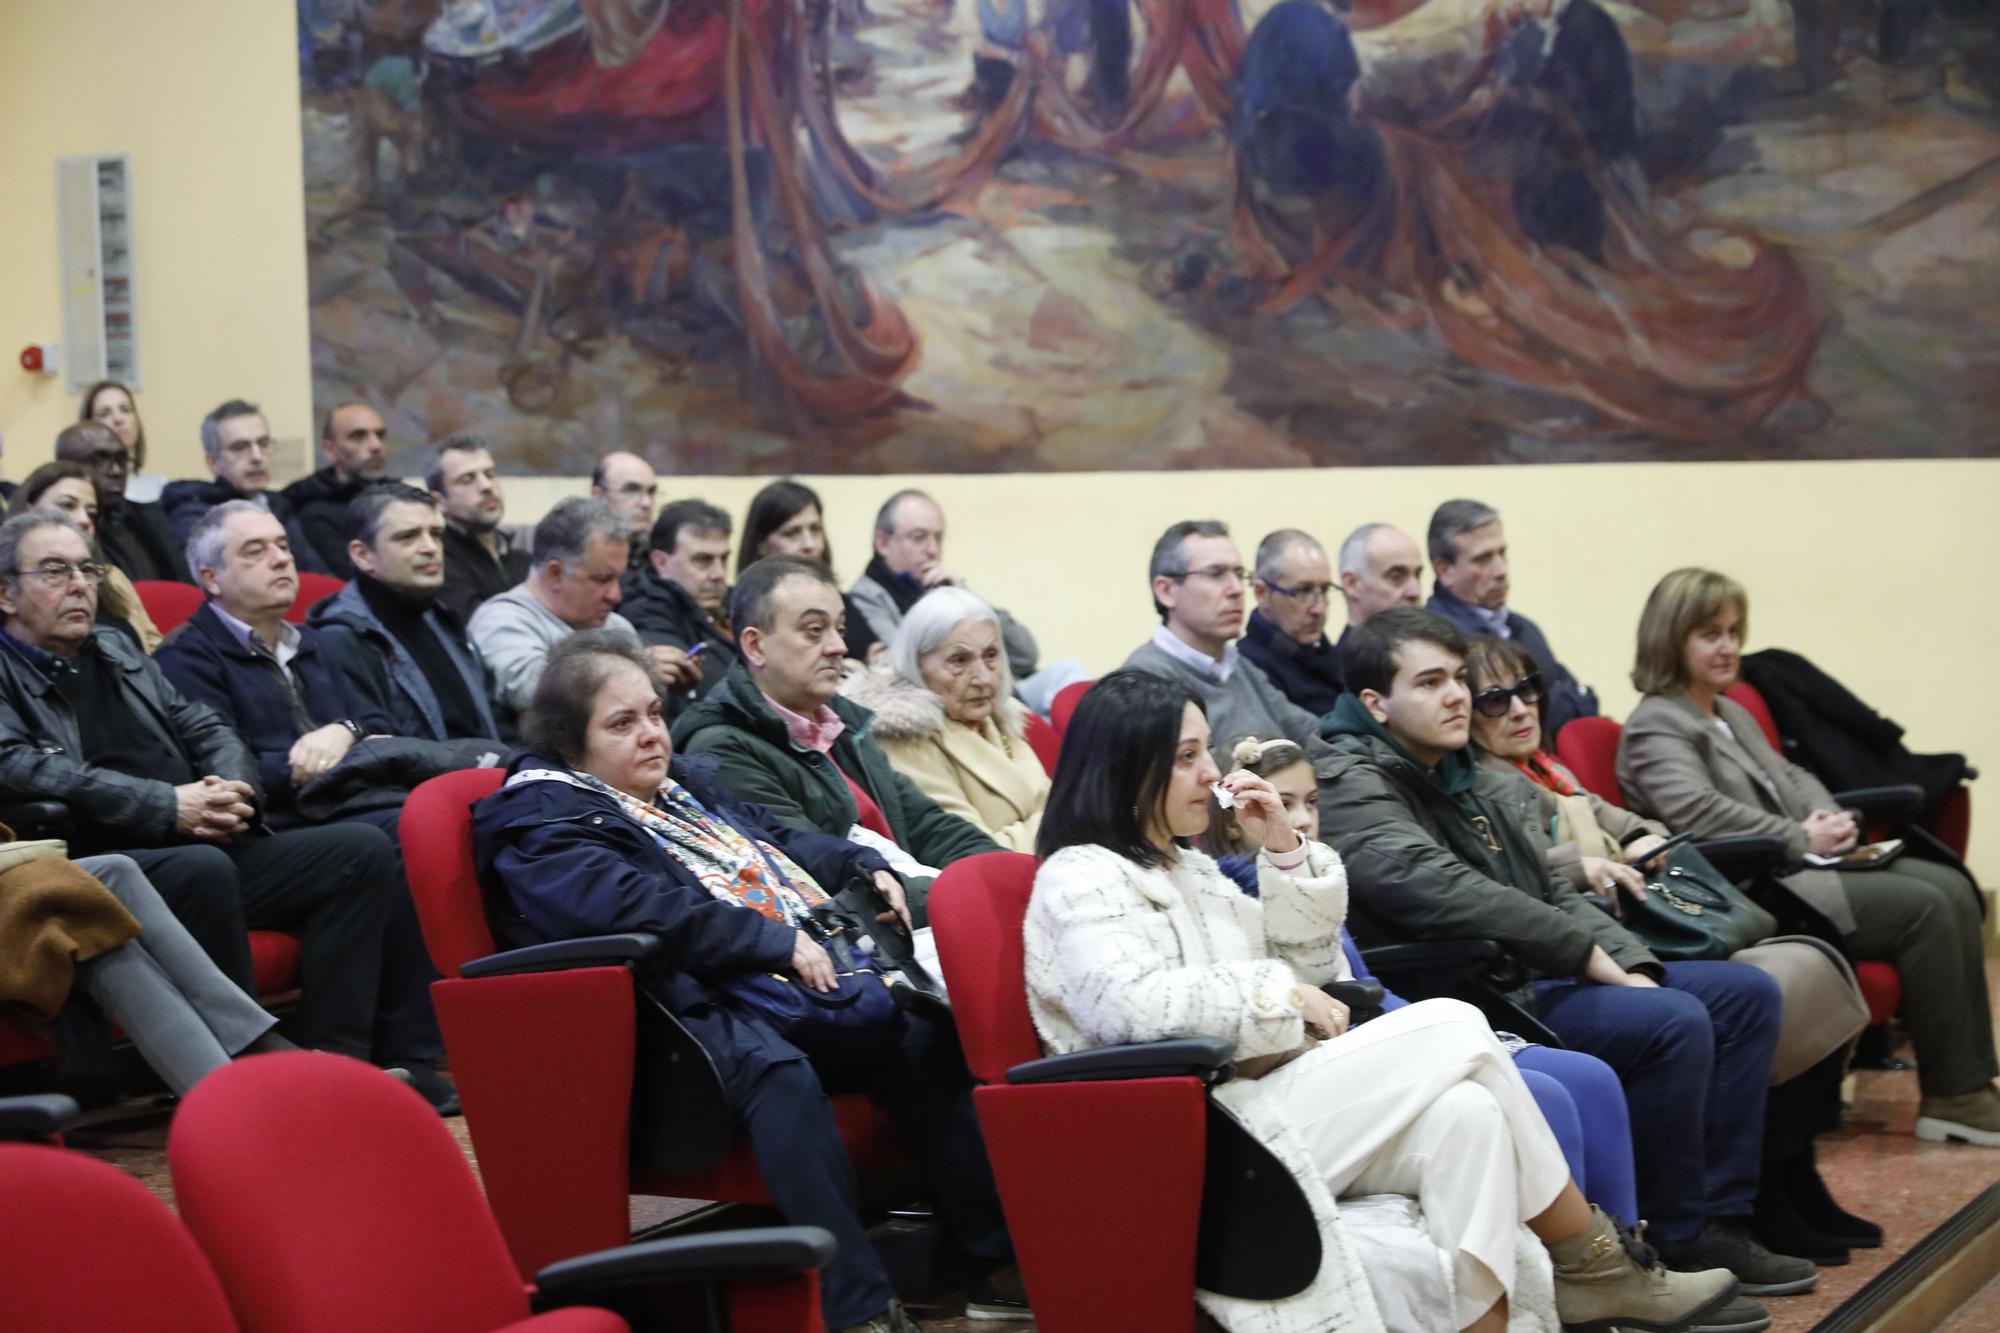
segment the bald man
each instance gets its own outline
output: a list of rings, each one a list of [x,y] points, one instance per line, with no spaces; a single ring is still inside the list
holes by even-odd
[[[591,496],[607,503],[633,534],[628,570],[640,570],[647,560],[647,535],[651,530],[657,493],[657,478],[654,468],[642,457],[629,451],[615,451],[604,456],[593,473]]]
[[[81,465],[90,475],[97,494],[96,542],[105,559],[133,580],[192,581],[161,506],[128,501],[124,493],[133,463],[129,449],[109,427],[93,420],[70,425],[55,438],[55,459]]]
[[[334,406],[323,420],[319,453],[326,466],[285,488],[282,493],[321,562],[338,577],[351,580],[355,571],[348,553],[348,506],[363,490],[387,477],[387,427],[382,415],[365,402],[347,401]]]

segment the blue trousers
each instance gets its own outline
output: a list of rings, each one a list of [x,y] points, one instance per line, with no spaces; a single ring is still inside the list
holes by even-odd
[[[1616,1073],[1601,1060],[1585,1053],[1536,1045],[1517,1052],[1515,1062],[1556,1137],[1578,1187],[1587,1199],[1625,1226],[1635,1226],[1638,1218],[1632,1146],[1625,1095]]]
[[[837,1239],[837,1253],[820,1275],[822,1312],[830,1329],[860,1323],[882,1312],[896,1293],[861,1221],[854,1170],[841,1141],[820,1074],[805,1058],[770,1063],[743,1080],[730,1079],[727,1092],[749,1136],[767,1190],[786,1223],[825,1227]],[[865,1076],[826,1080],[837,1091],[867,1091],[896,1119],[914,1147],[949,1241],[969,1262],[986,1271],[1011,1262],[1011,1247],[971,1098],[973,1082],[954,1034],[907,1015],[909,1034],[894,1062]]]
[[[1635,1158],[1637,1199],[1656,1242],[1668,1251],[1693,1243],[1711,1218],[1748,1217],[1758,1186],[1768,1077],[1779,1034],[1782,998],[1774,980],[1751,966],[1728,962],[1665,963],[1666,981],[1660,989],[1609,987],[1569,979],[1536,982],[1535,991],[1542,1020],[1574,1049],[1595,1055],[1616,1071],[1625,1089]]]

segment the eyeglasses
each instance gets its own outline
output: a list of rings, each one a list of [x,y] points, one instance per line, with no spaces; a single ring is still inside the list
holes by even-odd
[[[94,588],[100,585],[106,574],[105,567],[92,561],[77,564],[56,560],[47,560],[30,570],[16,570],[17,577],[34,580],[51,589],[66,588],[79,575],[87,586]]]
[[[1525,676],[1511,688],[1494,687],[1481,691],[1472,697],[1472,706],[1483,716],[1496,719],[1506,716],[1510,710],[1512,700],[1517,699],[1531,707],[1540,704],[1542,697],[1542,683],[1538,671]]]
[[[1305,584],[1290,588],[1284,587],[1276,583],[1267,582],[1265,586],[1274,592],[1309,605],[1315,602],[1325,602],[1329,599],[1331,591],[1336,585],[1330,582],[1314,584]]]
[[[1168,576],[1172,581],[1181,582],[1191,578],[1195,578],[1224,583],[1231,581],[1242,584],[1247,582],[1249,575],[1245,568],[1214,565],[1186,571]]]
[[[95,450],[90,453],[88,461],[97,466],[108,468],[129,468],[132,460],[129,450],[121,448],[115,450],[105,449]]]

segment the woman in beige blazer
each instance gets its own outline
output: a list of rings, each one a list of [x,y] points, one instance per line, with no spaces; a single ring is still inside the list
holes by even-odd
[[[853,677],[845,692],[875,714],[870,733],[894,766],[944,809],[979,826],[1009,850],[1032,851],[1051,781],[1022,733],[1025,708],[1015,699],[997,614],[975,594],[957,587],[940,587],[923,597],[902,621],[890,650],[890,667],[873,669]]]
[[[1722,574],[1690,568],[1669,573],[1652,591],[1641,620],[1633,682],[1645,697],[1625,724],[1616,762],[1619,784],[1633,808],[1702,837],[1757,833],[1782,837],[1792,857],[1841,855],[1857,845],[1859,826],[1812,774],[1776,753],[1748,712],[1721,694],[1737,680],[1748,602],[1742,587]],[[1800,869],[1785,882],[1842,929],[1854,957],[1894,962],[1904,987],[1901,1014],[1916,1047],[1922,1100],[1916,1136],[2000,1147],[2000,1096],[1992,1082],[1999,1070],[1983,963],[1980,894],[1956,869],[1906,856],[1883,868],[1854,870]]]

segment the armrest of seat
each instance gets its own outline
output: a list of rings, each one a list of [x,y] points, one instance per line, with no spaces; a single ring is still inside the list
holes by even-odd
[[[1232,1069],[1235,1049],[1228,1039],[1217,1036],[1199,1036],[1140,1043],[1130,1043],[1047,1057],[1012,1067],[1007,1072],[1008,1084],[1028,1084],[1194,1076],[1206,1082],[1222,1081]]]
[[[1361,955],[1372,973],[1407,973],[1415,971],[1463,971],[1502,958],[1502,951],[1497,942],[1491,940],[1461,939],[1389,945],[1363,950]]]
[[[59,1094],[36,1094],[0,1099],[0,1140],[51,1140],[77,1121],[80,1113],[78,1105],[71,1097]]]
[[[1768,870],[1777,870],[1789,864],[1790,858],[1783,839],[1774,835],[1742,834],[1697,841],[1692,846],[1727,878],[1737,880]]]
[[[0,823],[13,831],[16,837],[25,840],[61,836],[69,830],[71,823],[71,812],[64,802],[54,800],[0,801]]]
[[[1856,809],[1869,818],[1892,818],[1908,814],[1920,808],[1925,798],[1924,788],[1914,784],[1905,784],[1849,790],[1833,794],[1836,804],[1844,809]]]
[[[1378,980],[1348,979],[1328,983],[1320,989],[1330,997],[1346,1006],[1351,1011],[1362,1012],[1381,1009],[1385,1000],[1385,988]]]
[[[633,963],[651,956],[661,948],[659,936],[643,933],[629,933],[581,938],[519,948],[472,961],[461,967],[460,976],[468,980],[511,975]]]
[[[782,1226],[659,1239],[586,1254],[549,1265],[534,1276],[538,1306],[588,1304],[593,1294],[649,1288],[673,1282],[752,1281],[784,1277],[821,1268],[835,1255],[835,1238],[821,1227]]]

